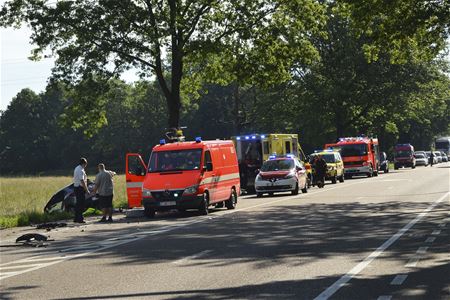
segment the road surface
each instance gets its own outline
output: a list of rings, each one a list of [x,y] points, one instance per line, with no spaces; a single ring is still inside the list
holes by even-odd
[[[154,220],[120,218],[113,224],[99,224],[92,220],[87,225],[79,226],[72,224],[65,228],[48,232],[30,229],[1,230],[0,296],[4,299],[288,299],[450,299],[450,163],[421,168],[396,170],[373,178],[357,178],[334,184],[327,184],[324,189],[312,188],[308,193],[295,196],[284,194],[261,198],[250,196],[240,197],[236,210],[215,209],[207,216],[200,216],[195,212],[160,214]],[[50,235],[49,246],[38,248],[12,246],[17,234],[26,232],[39,232]]]

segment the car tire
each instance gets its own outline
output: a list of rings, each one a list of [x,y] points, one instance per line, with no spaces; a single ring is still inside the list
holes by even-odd
[[[297,182],[295,189],[291,191],[291,194],[294,195],[298,195],[299,191],[299,186]]]
[[[332,184],[336,184],[337,182],[337,178],[335,175],[331,180]]]
[[[339,178],[339,182],[342,183],[345,181],[345,176],[342,174]]]
[[[262,198],[263,197],[263,193],[256,193],[256,197],[258,198]]]
[[[415,169],[416,167],[416,165],[412,165],[412,169]]]
[[[208,193],[205,193],[204,192],[202,201],[198,210],[201,215],[208,215],[209,211],[209,198]]]
[[[225,205],[227,209],[232,210],[230,209],[235,209],[237,201],[237,197],[236,193],[234,189],[231,190],[230,198],[227,201],[226,199]]]
[[[148,206],[145,206],[144,209],[144,216],[148,218],[154,218],[156,213],[155,209],[152,208]]]
[[[306,183],[305,186],[305,187],[301,189],[302,193],[307,193],[308,191],[308,187]]]
[[[274,192],[269,192],[269,194],[268,192],[269,196],[272,196],[270,197],[274,196]]]

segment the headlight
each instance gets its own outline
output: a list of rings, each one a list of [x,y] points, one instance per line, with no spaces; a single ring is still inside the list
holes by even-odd
[[[262,179],[261,174],[260,176],[259,172],[255,179],[255,181],[261,181]]]
[[[327,166],[327,169],[330,170],[334,170],[334,166]]]
[[[142,191],[142,196],[145,197],[150,197],[152,196],[151,191],[152,190],[144,189]]]
[[[186,194],[196,194],[198,189],[198,185],[195,185],[191,186],[185,189],[184,192]]]
[[[288,174],[283,178],[288,179],[292,178],[296,175],[294,174],[296,173],[292,172]]]

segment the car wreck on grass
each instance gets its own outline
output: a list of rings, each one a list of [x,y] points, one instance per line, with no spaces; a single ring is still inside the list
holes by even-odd
[[[44,208],[44,212],[47,213],[58,211],[74,212],[76,201],[75,191],[73,183],[63,188],[53,195]],[[97,195],[85,194],[85,210],[90,208],[99,209],[99,203]],[[87,181],[88,189],[93,191],[95,183],[88,179]]]

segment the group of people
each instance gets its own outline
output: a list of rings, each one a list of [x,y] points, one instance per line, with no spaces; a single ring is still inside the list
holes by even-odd
[[[85,208],[86,194],[94,195],[98,194],[100,207],[103,213],[102,219],[98,222],[112,222],[113,205],[112,205],[114,185],[113,178],[116,173],[106,169],[103,163],[98,164],[98,174],[96,175],[94,188],[91,192],[88,187],[85,169],[88,163],[86,158],[82,157],[74,171],[73,185],[75,190],[76,200],[74,222],[79,223],[85,223],[83,215]]]

